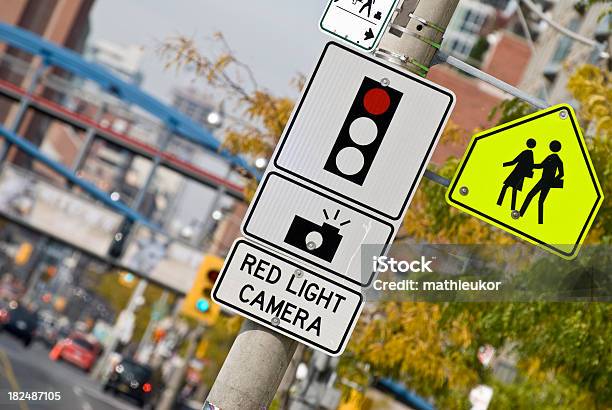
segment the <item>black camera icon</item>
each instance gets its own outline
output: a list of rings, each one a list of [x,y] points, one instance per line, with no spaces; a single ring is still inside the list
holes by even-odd
[[[295,215],[293,220],[287,232],[284,242],[299,249],[328,262],[331,262],[339,246],[343,236],[339,234],[339,228],[324,222],[321,226],[315,223],[299,216]]]

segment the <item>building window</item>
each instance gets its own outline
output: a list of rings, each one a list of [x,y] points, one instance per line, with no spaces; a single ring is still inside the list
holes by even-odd
[[[606,42],[612,31],[612,12],[602,17],[597,26],[594,36],[597,41],[601,43]]]
[[[471,45],[460,39],[452,39],[450,42],[449,47],[452,53],[456,55],[462,56],[464,57],[468,55],[471,50]]]
[[[473,10],[468,9],[465,14],[463,21],[461,25],[461,31],[473,34],[479,34],[484,23],[486,19],[484,15],[477,12]]]
[[[562,62],[568,55],[571,49],[573,39],[570,38],[564,35],[562,35],[557,44],[557,47],[549,64],[552,65],[556,65]],[[576,17],[569,22],[567,28],[575,33],[579,29],[580,23],[580,19]]]

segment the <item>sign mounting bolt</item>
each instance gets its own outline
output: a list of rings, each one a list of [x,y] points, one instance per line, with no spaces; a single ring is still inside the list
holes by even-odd
[[[384,87],[386,87],[390,85],[390,81],[387,77],[381,79],[380,84]]]
[[[273,317],[271,320],[271,324],[274,326],[279,326],[280,324],[280,319],[277,317]]]
[[[564,120],[565,119],[568,117],[568,113],[567,110],[564,109],[559,112],[559,114],[560,118]]]
[[[304,274],[304,273],[301,269],[297,269],[294,271],[294,275],[298,278],[302,278]]]
[[[465,196],[469,193],[469,189],[465,186],[463,186],[459,189],[459,193],[464,196]]]
[[[519,219],[520,215],[519,211],[515,210],[514,209],[511,213],[511,217],[516,220],[517,219]]]
[[[310,241],[306,244],[308,250],[314,250],[316,248],[316,244],[314,242]]]

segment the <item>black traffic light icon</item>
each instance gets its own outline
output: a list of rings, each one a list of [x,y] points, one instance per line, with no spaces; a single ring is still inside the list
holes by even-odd
[[[126,240],[133,226],[134,222],[126,218],[122,222],[118,230],[115,234],[107,252],[110,257],[117,259],[121,258],[125,250]]]
[[[324,169],[356,184],[362,185],[369,171],[403,94],[403,93],[368,77],[364,78],[340,131],[335,143],[325,164]]]

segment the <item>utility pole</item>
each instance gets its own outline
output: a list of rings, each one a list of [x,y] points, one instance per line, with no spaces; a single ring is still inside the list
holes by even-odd
[[[27,270],[27,289],[23,298],[28,301],[33,301],[35,293],[36,284],[39,282],[42,272],[38,267],[39,263],[42,259],[45,251],[50,242],[48,236],[43,236],[39,241],[35,248],[26,265],[24,270]]]
[[[301,361],[305,350],[305,345],[299,344],[281,382],[278,389],[277,396],[279,403],[280,408],[283,409],[289,408],[288,407],[290,399],[290,390],[292,386],[296,380],[296,372]]]
[[[195,353],[201,337],[204,331],[204,327],[202,325],[198,324],[190,333],[188,337],[188,344],[183,363],[178,368],[174,369],[173,373],[169,381],[167,386],[164,390],[156,410],[171,410],[174,406],[178,393],[186,374],[189,364]]]
[[[205,404],[210,404],[222,409],[258,410],[267,409],[271,402],[291,360],[297,347],[298,342],[246,319],[212,387]]]
[[[297,347],[297,342],[264,327],[247,320],[244,324],[231,349],[208,395],[204,408],[238,409],[245,410],[260,410],[268,408],[284,375]],[[415,5],[415,0],[406,0],[400,3],[398,15],[393,19],[389,30],[383,37],[376,53],[378,57],[399,65],[412,72],[425,76],[442,39],[445,30],[457,6],[459,0],[421,0]]]
[[[109,364],[112,353],[113,354],[119,343],[120,336],[123,329],[119,319],[118,319],[110,334],[110,340],[106,348],[102,357],[98,361],[92,372],[91,378],[98,379],[105,377],[105,373]],[[139,306],[147,286],[147,282],[141,279],[132,293],[127,305],[122,313],[126,315],[133,315],[136,310]]]
[[[383,36],[376,51],[377,56],[399,65],[412,72],[426,76],[433,58],[441,43],[446,28],[460,0],[421,0],[415,5],[413,0],[405,0],[398,5],[399,11],[396,17],[392,20],[388,31]]]
[[[139,210],[149,189],[152,184],[158,169],[161,164],[161,155],[167,149],[172,137],[172,131],[166,130],[161,136],[160,144],[158,154],[154,157],[152,166],[143,185],[139,190],[131,206],[136,210]],[[101,377],[108,366],[110,357],[118,345],[120,328],[117,320],[110,335],[110,340],[104,354],[97,363],[92,374],[92,378],[97,379]],[[136,287],[132,293],[127,305],[123,312],[127,316],[133,316],[135,311],[139,307],[138,302],[142,299],[148,283],[146,279],[140,278]],[[145,271],[148,275],[154,267],[137,266],[138,271]],[[120,246],[124,246],[128,239],[123,237],[121,239],[124,243]],[[133,228],[132,226],[126,236],[130,234]],[[160,261],[158,259],[155,264]]]
[[[160,312],[156,308],[164,309],[167,304],[169,295],[168,291],[164,289],[159,299],[154,303],[153,308],[149,321],[137,348],[136,352],[139,352],[146,346],[150,344],[151,333],[153,332],[154,328],[157,323],[161,318]],[[138,353],[136,353],[136,357]]]

